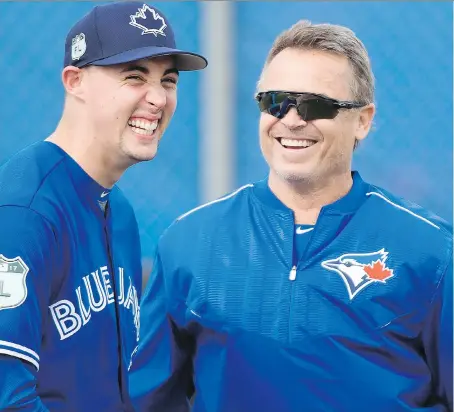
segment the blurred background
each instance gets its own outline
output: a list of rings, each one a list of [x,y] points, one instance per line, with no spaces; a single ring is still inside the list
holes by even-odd
[[[157,239],[164,229],[179,215],[200,204],[214,199],[241,185],[266,177],[267,168],[261,156],[257,134],[258,111],[253,99],[256,82],[268,51],[276,35],[300,19],[346,25],[354,31],[368,48],[376,78],[376,98],[378,109],[374,130],[356,152],[354,167],[360,170],[364,178],[430,209],[452,224],[453,210],[453,5],[447,2],[218,2],[151,2],[168,17],[174,29],[179,47],[204,53],[210,62],[207,70],[199,73],[183,73],[180,77],[178,109],[162,142],[157,158],[129,169],[119,183],[135,209],[140,228],[145,276],[149,273]],[[46,138],[56,126],[62,109],[63,91],[60,81],[65,36],[71,26],[98,2],[0,2],[0,162],[31,143]]]

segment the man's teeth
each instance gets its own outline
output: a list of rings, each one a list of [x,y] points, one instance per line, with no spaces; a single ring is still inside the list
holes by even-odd
[[[151,121],[150,121],[142,119],[138,120],[139,119],[133,119],[135,120],[131,120],[127,123],[132,127],[132,130],[136,133],[143,135],[151,135],[156,129],[158,125],[159,120]]]
[[[304,148],[309,147],[315,144],[316,142],[317,141],[309,140],[305,140],[294,139],[282,138],[281,137],[280,142],[282,146],[291,147],[302,147]]]

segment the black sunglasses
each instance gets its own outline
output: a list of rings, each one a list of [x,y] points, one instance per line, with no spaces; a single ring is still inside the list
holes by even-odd
[[[308,121],[320,119],[334,119],[338,114],[340,109],[349,109],[363,107],[367,104],[356,102],[335,100],[322,95],[310,93],[304,93],[281,91],[269,91],[256,94],[255,99],[257,100],[260,111],[270,114],[277,118],[281,119],[285,116],[292,106],[296,108],[298,114],[304,121]]]

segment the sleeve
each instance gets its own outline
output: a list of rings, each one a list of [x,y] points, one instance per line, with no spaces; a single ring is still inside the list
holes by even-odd
[[[453,411],[453,267],[452,257],[439,284],[433,300],[429,315],[426,321],[423,332],[423,343],[428,364],[433,376],[433,382],[434,398],[439,399],[447,406],[449,411]]]
[[[2,232],[0,239],[0,391],[0,411],[14,406],[20,410],[45,410],[36,394],[36,382],[40,359],[39,355],[42,338],[42,323],[46,316],[50,290],[50,275],[55,259],[54,253],[56,242],[51,226],[42,216],[27,208],[3,205],[0,209],[0,225]]]
[[[9,410],[14,406],[14,411],[44,412],[48,412],[36,394],[36,371],[35,366],[12,356],[4,355],[0,355],[0,410]]]
[[[192,390],[192,359],[193,343],[188,333],[177,325],[168,312],[166,284],[164,270],[164,266],[158,250],[156,255],[152,271],[143,296],[140,312],[141,326],[141,337],[138,349],[133,360],[130,372],[130,384],[131,398],[136,411],[186,412],[190,410],[189,398]]]

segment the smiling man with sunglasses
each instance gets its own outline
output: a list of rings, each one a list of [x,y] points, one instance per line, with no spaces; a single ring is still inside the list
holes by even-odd
[[[261,150],[271,170],[267,179],[243,187],[226,196],[182,215],[163,235],[158,245],[155,266],[141,305],[142,339],[133,363],[132,384],[134,401],[139,411],[188,412],[188,388],[195,384],[194,412],[407,412],[411,411],[440,412],[452,411],[452,288],[452,231],[443,220],[365,181],[350,167],[355,146],[368,135],[375,111],[373,74],[365,47],[348,28],[299,22],[276,38],[262,72],[256,97],[261,114],[259,127]]]

